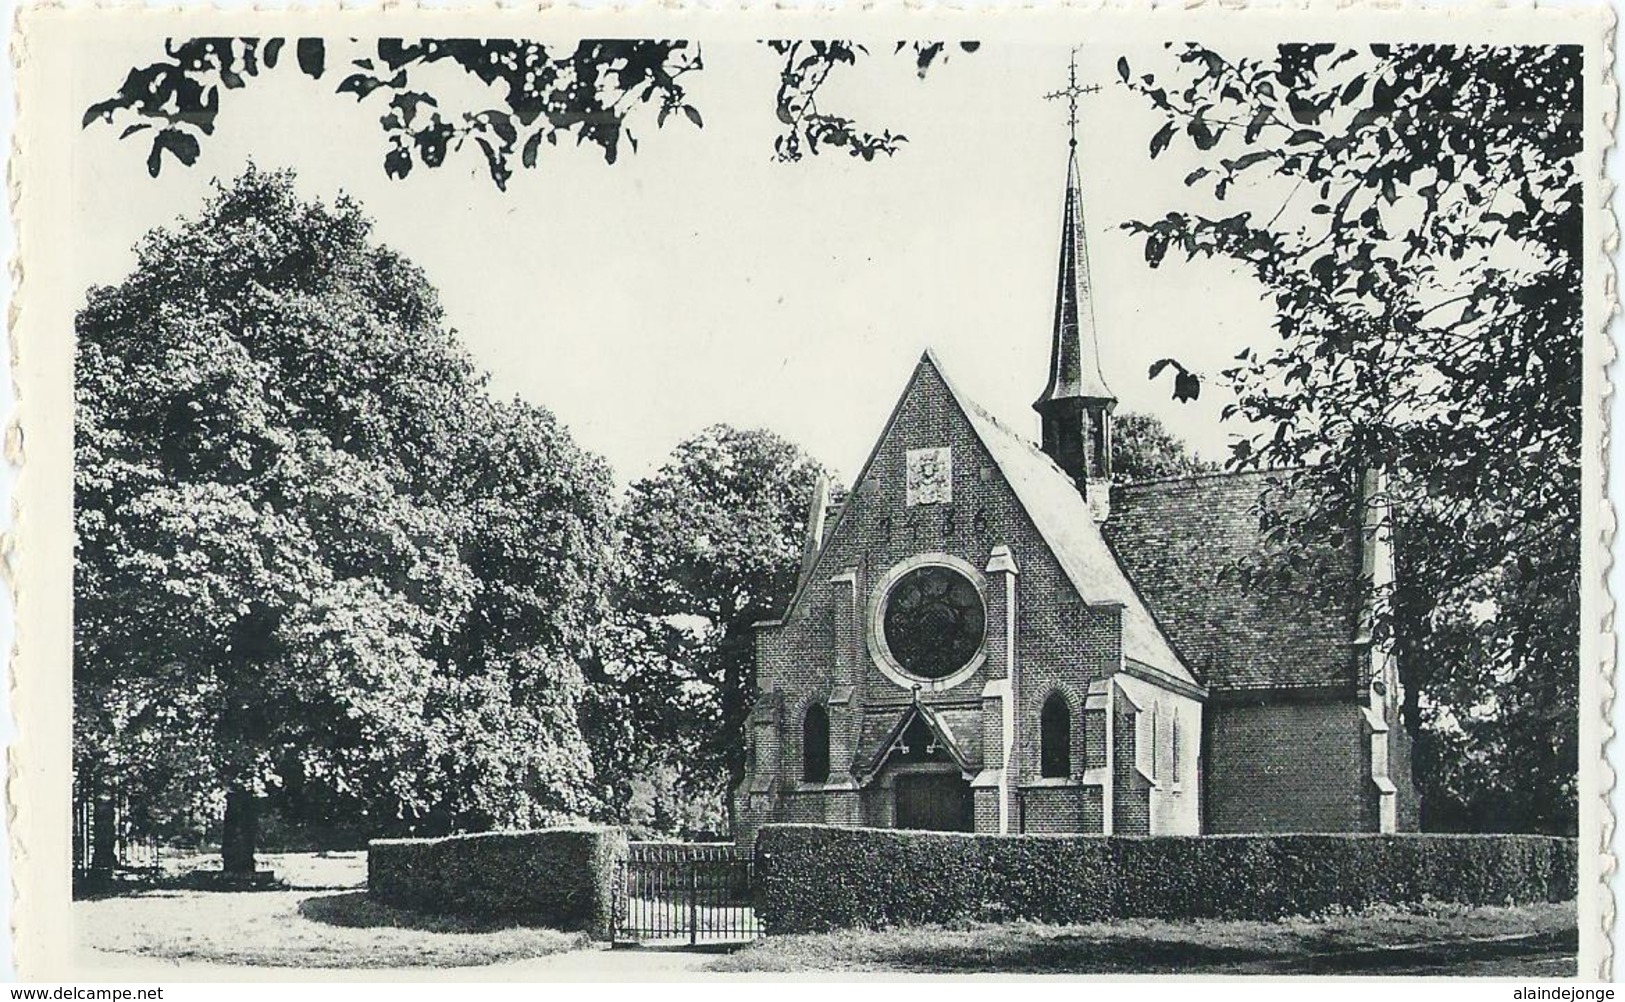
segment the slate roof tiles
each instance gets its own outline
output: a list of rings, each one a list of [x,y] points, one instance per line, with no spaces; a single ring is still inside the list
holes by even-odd
[[[1115,487],[1104,537],[1169,638],[1202,682],[1216,692],[1297,689],[1355,684],[1355,637],[1360,597],[1353,533],[1344,549],[1319,553],[1316,595],[1305,594],[1304,587],[1251,578],[1239,569],[1265,549],[1261,517],[1267,505],[1292,503],[1270,488],[1297,471],[1220,474]]]

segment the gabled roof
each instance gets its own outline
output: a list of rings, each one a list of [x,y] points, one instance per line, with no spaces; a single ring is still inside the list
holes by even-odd
[[[962,772],[974,772],[980,769],[981,757],[979,745],[980,710],[972,711],[969,721],[960,721],[963,734],[956,733],[953,711],[943,711],[915,701],[906,707],[883,729],[866,725],[863,740],[854,761],[854,772],[861,785],[867,785],[879,773],[896,749],[896,744],[916,718],[924,723],[939,746]],[[865,722],[879,724],[885,719],[870,717]]]
[[[1167,638],[1108,547],[1084,497],[1072,479],[1047,454],[988,414],[954,386],[933,351],[925,350],[855,482],[864,483],[881,445],[888,437],[905,401],[927,369],[937,376],[998,469],[1084,604],[1121,606],[1123,657],[1138,661],[1183,682],[1201,686]],[[811,581],[825,550],[819,549],[786,610],[794,609]],[[825,538],[833,538],[852,505],[848,505]]]
[[[1122,636],[1124,657],[1145,663],[1188,683],[1198,684],[1113,556],[1085,499],[1074,481],[1046,454],[962,395],[944,373],[934,355],[928,351],[921,363],[933,365],[1076,591],[1085,604],[1116,604],[1122,606]]]
[[[1304,471],[1267,471],[1209,475],[1114,487],[1105,535],[1118,560],[1199,679],[1216,693],[1337,687],[1355,684],[1357,666],[1355,641],[1361,598],[1357,534],[1351,531],[1341,548],[1325,547],[1297,581],[1243,573],[1268,548],[1262,525],[1271,510],[1306,504],[1302,491],[1313,486],[1298,476]],[[1308,579],[1318,586],[1309,594]],[[1299,490],[1284,489],[1295,481]]]

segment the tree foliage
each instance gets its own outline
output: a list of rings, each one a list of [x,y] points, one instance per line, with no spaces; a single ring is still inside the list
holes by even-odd
[[[93,289],[77,319],[75,647],[76,767],[82,776],[167,798],[173,809],[217,810],[226,792],[276,797],[293,812],[320,804],[379,833],[518,823],[589,811],[590,771],[578,720],[583,681],[577,661],[596,618],[610,525],[607,472],[542,409],[494,401],[443,318],[434,292],[417,268],[369,239],[370,224],[352,201],[329,206],[299,199],[290,174],[250,171],[209,200],[198,217],[143,239],[134,272],[118,287]]]
[[[1211,192],[1218,215],[1179,213],[1131,223],[1154,267],[1173,251],[1232,259],[1252,273],[1276,304],[1278,342],[1271,348],[1244,351],[1222,377],[1237,398],[1226,410],[1263,429],[1235,441],[1233,466],[1313,464],[1346,486],[1363,467],[1385,466],[1399,517],[1401,584],[1386,604],[1380,628],[1396,631],[1428,824],[1570,831],[1575,823],[1579,594],[1582,191],[1575,160],[1582,148],[1581,53],[1577,46],[1511,47],[1282,45],[1265,57],[1227,55],[1193,44],[1174,49],[1175,64],[1138,77],[1125,59],[1117,65],[1123,81],[1165,115],[1148,146],[1153,158],[1180,141],[1201,159],[1185,183]],[[1324,506],[1280,533],[1305,538],[1330,531],[1335,506]]]
[[[630,118],[641,106],[652,108],[657,130],[674,118],[703,128],[703,114],[689,99],[685,79],[705,69],[699,45],[685,40],[586,39],[571,47],[527,39],[389,38],[344,41],[307,37],[294,40],[296,68],[311,79],[338,81],[333,92],[379,108],[385,147],[383,170],[392,178],[405,178],[415,167],[436,168],[469,143],[480,151],[493,184],[504,191],[516,166],[533,170],[562,138],[594,146],[611,165],[621,156],[622,144],[636,152],[639,142]],[[150,141],[146,168],[156,178],[168,156],[189,167],[201,156],[201,140],[214,133],[224,91],[240,90],[286,63],[287,38],[203,37],[165,42],[165,59],[130,69],[116,94],[87,108],[82,124],[127,122],[119,138],[141,135]],[[893,154],[907,138],[886,128],[875,134],[848,117],[819,111],[816,94],[837,66],[853,65],[868,50],[850,41],[771,41],[764,42],[782,61],[775,111],[785,129],[773,146],[778,160],[791,161],[834,147],[871,161],[878,153]],[[453,112],[435,68],[452,68],[482,85],[487,101]],[[946,42],[900,41],[894,51],[909,54],[922,80],[931,66],[947,59]],[[958,49],[973,53],[979,43],[961,42]]]
[[[885,129],[876,135],[850,117],[821,110],[817,96],[838,66],[851,66],[868,53],[867,48],[850,40],[801,40],[779,39],[764,42],[784,60],[776,100],[776,114],[784,130],[774,140],[775,158],[781,162],[795,162],[829,148],[844,149],[852,156],[871,162],[878,154],[893,156],[908,137]],[[949,58],[948,44],[941,41],[898,41],[894,52],[908,51],[914,59],[918,77],[924,80],[932,66]],[[969,54],[979,49],[979,42],[968,41],[957,43],[958,50]]]
[[[1112,422],[1112,474],[1115,481],[1129,483],[1160,479],[1193,476],[1216,471],[1219,466],[1190,452],[1184,441],[1174,435],[1155,416],[1132,413],[1115,415]]]
[[[729,790],[743,776],[744,726],[755,690],[753,623],[778,615],[793,588],[803,548],[808,504],[822,468],[794,445],[770,432],[715,425],[680,443],[660,471],[631,485],[620,520],[620,620],[606,649],[605,671],[613,681],[650,757],[636,764],[644,772],[670,767],[683,798],[713,803],[712,817],[719,815]]]

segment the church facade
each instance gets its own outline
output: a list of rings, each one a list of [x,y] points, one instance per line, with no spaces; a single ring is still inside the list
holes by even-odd
[[[764,822],[792,822],[1013,833],[1181,834],[1297,831],[1392,831],[1415,827],[1416,808],[1392,651],[1369,632],[1370,594],[1394,573],[1385,511],[1358,503],[1326,566],[1336,585],[1310,597],[1227,573],[1263,545],[1269,507],[1302,471],[1221,474],[1135,484],[1112,482],[1112,395],[1100,371],[1075,153],[1066,188],[1050,369],[1037,401],[1042,441],[1032,443],[965,398],[929,351],[919,360],[859,477],[846,494],[822,485],[812,500],[799,583],[781,619],[757,625],[757,693],[747,728],[747,773],[735,792],[736,837],[747,844]]]

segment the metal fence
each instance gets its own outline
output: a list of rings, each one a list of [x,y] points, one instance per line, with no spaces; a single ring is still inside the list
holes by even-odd
[[[89,798],[75,798],[72,828],[72,860],[75,876],[82,877],[90,874],[96,866],[98,845],[105,839],[110,845],[104,859],[110,860],[115,870],[151,871],[160,867],[160,850],[156,839],[136,833],[131,807],[127,799],[114,795],[100,806],[102,816],[98,819],[98,804]]]
[[[752,905],[753,857],[730,843],[700,844],[633,842],[621,870],[613,941],[647,943],[660,942],[698,944],[750,940],[763,934]]]

